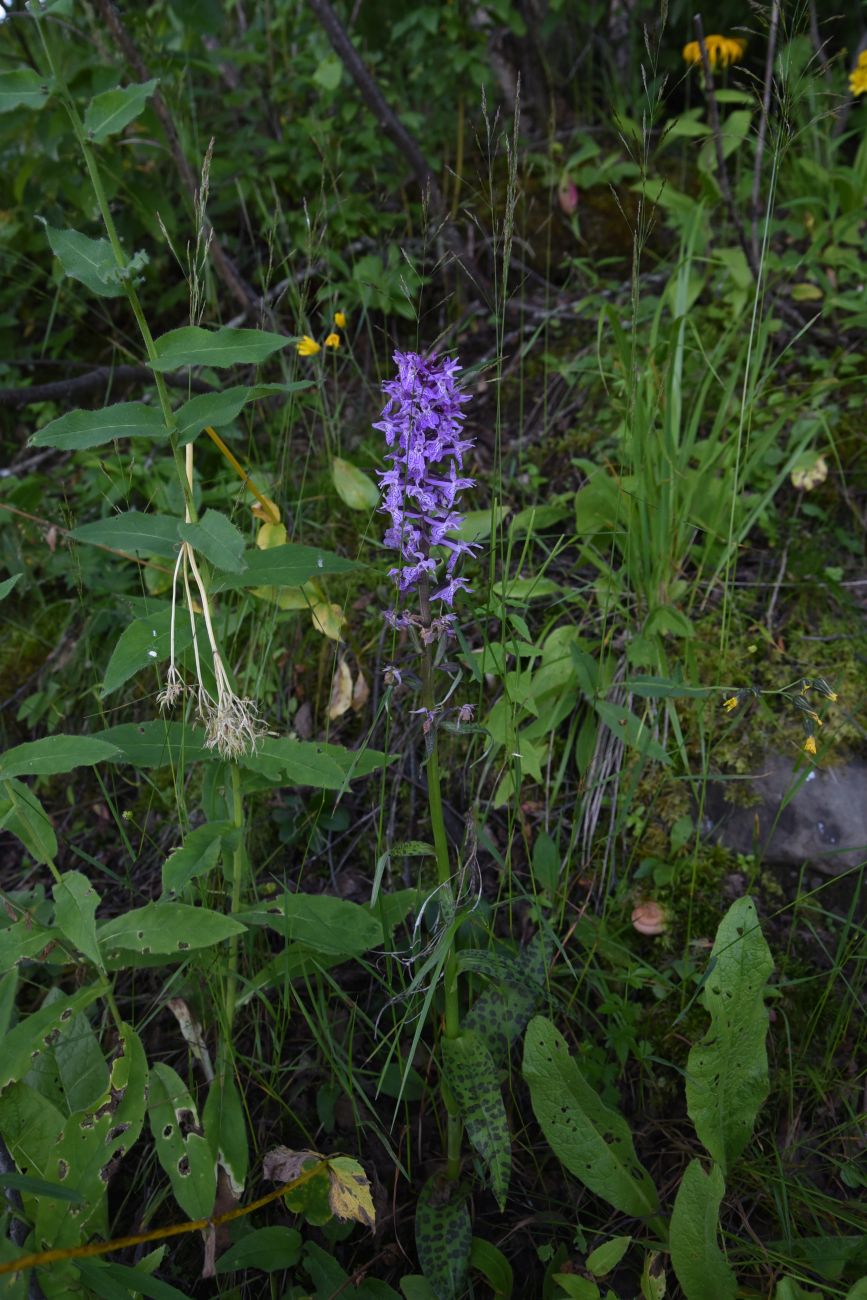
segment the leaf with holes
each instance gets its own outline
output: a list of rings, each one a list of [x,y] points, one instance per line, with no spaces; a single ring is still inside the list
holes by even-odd
[[[430,1283],[438,1300],[456,1300],[463,1295],[468,1271],[472,1240],[472,1226],[466,1203],[466,1192],[459,1184],[440,1175],[436,1175],[423,1186],[418,1199],[415,1220],[415,1238],[418,1257],[425,1277]]]
[[[2,1061],[0,1061],[0,1093],[11,1083],[24,1077],[41,1054],[55,1042],[73,1016],[95,1001],[101,991],[100,986],[89,986],[72,995],[58,998],[30,1014],[3,1037]]]
[[[240,1197],[246,1183],[249,1161],[247,1130],[242,1099],[232,1075],[227,1073],[222,1077],[218,1074],[211,1082],[202,1115],[205,1132],[215,1161],[219,1162],[225,1170],[234,1195]]]
[[[99,927],[97,935],[102,951],[116,959],[118,955],[146,954],[163,954],[182,955],[189,951],[213,946],[243,932],[244,928],[237,920],[210,909],[174,902],[153,902],[105,922]]]
[[[170,1181],[175,1198],[184,1213],[191,1219],[207,1217],[213,1212],[216,1193],[216,1168],[212,1150],[200,1124],[196,1106],[188,1090],[176,1072],[163,1062],[156,1062],[149,1070],[148,1115],[159,1161]]]
[[[117,403],[97,410],[72,410],[50,422],[30,437],[27,445],[52,447],[63,450],[81,450],[103,445],[117,439],[143,437],[165,441],[168,435],[162,414],[158,409],[140,402]]]
[[[443,1070],[446,1082],[458,1106],[470,1141],[487,1165],[492,1189],[501,1211],[504,1210],[511,1170],[511,1141],[505,1109],[494,1062],[482,1038],[470,1029],[453,1038],[442,1038],[441,1045]]]
[[[758,1110],[768,1095],[769,1085],[766,1045],[768,1014],[762,993],[773,970],[773,959],[760,927],[754,903],[748,896],[735,901],[720,924],[710,956],[702,997],[704,1007],[711,1016],[711,1025],[703,1040],[694,1046],[687,1061],[686,1082],[687,1109],[702,1143],[725,1174],[750,1139]]]
[[[96,95],[90,102],[84,114],[83,124],[90,140],[98,144],[120,131],[143,112],[147,99],[152,96],[158,84],[158,79],[152,79],[147,82],[111,89]]]
[[[672,1266],[687,1300],[705,1300],[710,1295],[716,1300],[733,1300],[738,1292],[737,1281],[719,1246],[719,1209],[725,1190],[723,1175],[719,1167],[714,1165],[709,1174],[705,1174],[698,1160],[693,1160],[686,1169],[677,1193],[670,1226],[670,1249]]]
[[[650,1176],[637,1159],[628,1125],[618,1113],[606,1105],[584,1078],[576,1062],[570,1057],[566,1043],[553,1024],[543,1016],[536,1016],[531,1020],[525,1036],[523,1074],[529,1087],[534,1113],[551,1148],[564,1165],[592,1191],[624,1214],[639,1217],[655,1214],[658,1204],[658,1197]]]
[[[53,892],[55,903],[55,924],[67,940],[100,970],[104,969],[96,934],[95,914],[101,898],[87,878],[81,872],[71,871],[63,874],[60,881],[54,886]]]
[[[186,326],[168,332],[155,341],[156,357],[149,364],[157,372],[168,372],[188,367],[205,366],[221,368],[237,365],[254,365],[263,362],[274,352],[287,346],[291,341],[289,337],[261,330],[225,327],[210,329],[194,326]]]

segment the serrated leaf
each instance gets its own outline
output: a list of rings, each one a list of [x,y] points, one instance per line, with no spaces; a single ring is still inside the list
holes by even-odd
[[[156,358],[150,362],[151,368],[159,372],[167,372],[184,368],[202,366],[221,368],[243,364],[260,364],[276,351],[287,346],[292,341],[288,337],[260,330],[223,327],[211,330],[196,326],[187,326],[167,332],[155,341]]]
[[[89,736],[54,735],[20,745],[0,755],[0,781],[6,781],[13,777],[63,774],[81,766],[90,766],[103,761],[113,761],[117,756],[117,747],[108,742]]]
[[[709,1174],[705,1174],[698,1160],[693,1160],[684,1173],[676,1198],[670,1225],[670,1249],[672,1266],[687,1300],[706,1300],[710,1295],[716,1300],[733,1300],[738,1292],[737,1281],[718,1244],[719,1210],[725,1188],[723,1174],[715,1164]]]
[[[492,1189],[501,1211],[504,1210],[511,1170],[511,1141],[506,1114],[494,1062],[481,1037],[470,1029],[453,1038],[444,1037],[441,1041],[441,1056],[445,1080],[458,1106],[470,1141],[487,1165]]]
[[[125,290],[120,280],[118,264],[109,241],[104,238],[93,239],[74,229],[58,229],[46,224],[45,228],[49,244],[67,276],[83,284],[98,296],[112,298],[124,296]]]
[[[120,635],[108,663],[100,694],[105,698],[123,685],[133,676],[147,666],[155,666],[169,658],[171,651],[171,633],[172,611],[170,606],[156,607],[152,615],[135,619]],[[182,611],[175,611],[175,655],[181,655],[192,643],[192,630],[189,616]]]
[[[294,1267],[300,1258],[302,1242],[301,1234],[294,1228],[274,1226],[251,1231],[221,1255],[216,1263],[217,1275],[248,1269],[256,1269],[266,1272],[274,1272]]]
[[[55,925],[76,949],[89,959],[100,970],[104,970],[96,934],[95,914],[101,898],[87,878],[81,872],[71,871],[63,874],[59,883],[55,884],[53,891],[55,903]]]
[[[133,510],[79,526],[69,534],[76,540],[127,552],[175,559],[179,548],[178,518]]]
[[[152,79],[146,82],[108,90],[97,95],[91,100],[85,112],[83,122],[85,130],[91,141],[98,144],[120,131],[130,122],[139,116],[145,108],[146,102],[154,92],[158,84],[158,79]]]
[[[222,513],[209,508],[197,523],[179,522],[178,527],[179,536],[207,558],[214,567],[222,572],[242,573],[247,566],[243,557],[245,544],[243,536],[233,523]]]
[[[300,587],[312,578],[331,573],[349,572],[357,567],[353,562],[319,548],[288,543],[264,550],[255,547],[245,552],[246,568],[244,574],[218,577],[214,584],[215,591],[262,586],[275,586]]]
[[[423,1187],[418,1200],[415,1218],[415,1238],[418,1257],[425,1277],[431,1285],[438,1300],[457,1300],[462,1295],[467,1276],[472,1242],[472,1226],[466,1203],[466,1193],[461,1185],[436,1174]]]
[[[530,1022],[525,1035],[523,1073],[530,1090],[533,1111],[551,1148],[564,1165],[592,1191],[623,1213],[636,1217],[655,1214],[658,1204],[658,1197],[650,1176],[637,1159],[628,1125],[618,1113],[606,1105],[584,1078],[577,1064],[569,1055],[566,1043],[553,1024],[543,1016],[536,1016]]]
[[[735,901],[720,924],[711,954],[701,1001],[711,1017],[711,1026],[702,1041],[694,1046],[687,1061],[686,1082],[687,1111],[703,1144],[725,1174],[749,1140],[758,1110],[768,1095],[769,1083],[766,1044],[768,1016],[762,992],[773,969],[773,959],[760,927],[754,903],[748,896]]]
[[[188,1090],[176,1072],[163,1062],[156,1062],[149,1070],[148,1117],[160,1164],[169,1178],[176,1201],[190,1219],[206,1218],[213,1212],[216,1193],[216,1169],[212,1151],[200,1125],[196,1105]]]
[[[41,108],[48,97],[49,86],[45,79],[31,68],[22,67],[17,69],[0,72],[0,113],[8,112],[20,107],[35,111]]]
[[[15,779],[0,780],[0,829],[5,829],[17,837],[36,861],[45,864],[55,860],[58,850],[57,839],[51,822],[40,801],[27,786]]]
[[[376,508],[380,502],[380,493],[376,484],[362,471],[347,461],[340,458],[334,458],[331,467],[332,481],[339,497],[350,509],[358,511],[369,511]]]
[[[71,996],[62,996],[34,1011],[5,1035],[0,1063],[0,1094],[10,1083],[20,1080],[30,1069],[34,1061],[46,1048],[50,1048],[56,1036],[61,1033],[75,1014],[83,1010],[100,996],[101,988],[97,985],[84,988]]]
[[[297,940],[313,951],[343,956],[358,956],[383,943],[382,927],[377,918],[359,904],[324,894],[295,893],[269,900],[239,914],[241,920],[253,925],[267,925],[289,940]]]
[[[218,861],[223,845],[223,838],[234,834],[237,828],[230,821],[218,821],[200,826],[188,834],[182,846],[174,851],[164,862],[162,870],[162,888],[164,895],[171,892],[179,893],[190,881],[210,872]]]
[[[373,1230],[375,1226],[375,1212],[368,1178],[359,1162],[349,1157],[337,1156],[328,1158],[329,1190],[329,1202],[333,1215],[341,1221],[353,1220]]]
[[[244,926],[231,917],[209,909],[175,902],[153,902],[105,922],[98,928],[97,935],[102,950],[107,953],[119,950],[130,953],[155,954],[182,954],[192,950],[210,947],[244,931]]]
[[[102,445],[119,438],[145,437],[165,440],[168,435],[161,411],[140,402],[119,403],[95,410],[73,410],[52,421],[30,437],[27,445],[52,447],[64,450],[80,450]]]

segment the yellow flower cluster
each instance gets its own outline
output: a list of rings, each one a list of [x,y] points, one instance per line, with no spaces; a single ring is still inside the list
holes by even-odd
[[[304,357],[311,357],[317,355],[321,350],[321,345],[315,339],[308,335],[303,335],[297,345],[297,353]],[[341,343],[340,333],[333,329],[324,340],[324,347],[334,350],[338,349]],[[339,311],[334,314],[334,324],[339,330],[346,327],[346,316],[344,312]]]
[[[729,37],[718,35],[707,35],[705,39],[709,65],[712,70],[718,66],[725,67],[742,59],[746,46],[746,40],[739,37]],[[682,52],[684,60],[689,64],[699,65],[703,62],[699,41],[692,41],[685,45]]]
[[[859,54],[856,66],[849,77],[849,83],[851,91],[854,96],[858,96],[867,93],[867,48]]]

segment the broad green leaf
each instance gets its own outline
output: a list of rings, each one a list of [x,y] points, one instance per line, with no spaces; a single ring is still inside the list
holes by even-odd
[[[455,1037],[441,1039],[441,1056],[445,1080],[458,1106],[470,1141],[487,1165],[492,1189],[501,1211],[504,1210],[511,1170],[511,1137],[494,1061],[482,1038],[471,1030],[466,1030]]]
[[[216,1263],[217,1275],[248,1269],[256,1269],[266,1272],[278,1271],[294,1267],[300,1258],[302,1242],[301,1234],[294,1228],[274,1226],[257,1229],[247,1234],[220,1256]]]
[[[509,507],[501,505],[492,510],[491,508],[467,512],[463,517],[463,521],[460,527],[450,530],[449,537],[473,543],[479,542],[489,537],[492,529],[492,525],[500,526],[509,512]]]
[[[48,98],[49,86],[47,81],[31,68],[24,67],[0,72],[0,113],[8,112],[22,106],[32,111],[40,109]]]
[[[289,940],[299,940],[308,948],[321,953],[345,956],[357,956],[382,944],[383,938],[380,922],[361,905],[325,894],[295,893],[272,899],[240,914],[240,919],[251,925],[267,925]]]
[[[108,663],[100,694],[105,698],[123,685],[133,676],[147,666],[155,666],[169,658],[171,651],[171,633],[172,611],[170,605],[155,606],[153,614],[135,619],[120,635]],[[188,611],[178,607],[175,612],[175,655],[181,655],[192,643],[192,629]]]
[[[100,901],[99,895],[85,876],[78,871],[70,871],[63,874],[60,882],[54,886],[53,892],[55,901],[55,924],[70,943],[99,969],[104,970],[96,935],[95,914]]]
[[[214,584],[214,591],[263,586],[278,586],[299,587],[314,577],[327,574],[349,572],[357,567],[353,562],[319,548],[288,543],[265,550],[252,548],[245,553],[246,568],[242,574],[218,577]]]
[[[161,411],[142,402],[126,402],[92,410],[73,410],[52,421],[30,437],[29,446],[47,446],[65,450],[93,448],[120,438],[145,437],[166,440],[167,433]]]
[[[470,1267],[482,1273],[490,1285],[494,1295],[494,1300],[511,1300],[514,1286],[514,1277],[511,1264],[501,1250],[490,1241],[473,1236],[470,1255]]]
[[[0,974],[10,971],[18,962],[28,959],[35,959],[51,944],[57,942],[58,932],[33,923],[31,916],[27,915],[19,921],[0,929]]]
[[[178,518],[133,510],[77,527],[69,534],[76,540],[130,553],[137,553],[174,559],[179,549]]]
[[[0,1174],[0,1189],[8,1188],[32,1196],[45,1196],[71,1204],[83,1204],[84,1200],[74,1189],[62,1187],[39,1179],[16,1173]]]
[[[179,893],[190,881],[210,872],[216,865],[223,847],[223,839],[235,833],[237,829],[229,820],[204,824],[191,831],[184,841],[183,846],[175,850],[164,862],[162,870],[162,890],[164,894]]]
[[[710,1295],[716,1300],[733,1300],[738,1292],[737,1281],[718,1244],[719,1209],[725,1190],[724,1178],[718,1166],[714,1165],[709,1174],[705,1174],[698,1160],[692,1160],[684,1173],[673,1208],[670,1227],[670,1249],[672,1266],[687,1300],[707,1300]]]
[[[646,622],[643,630],[644,634],[659,633],[667,633],[679,638],[689,638],[695,636],[695,628],[688,616],[681,611],[671,606],[659,605],[652,610]]]
[[[712,1020],[705,1038],[693,1047],[687,1062],[686,1083],[687,1108],[700,1140],[725,1174],[749,1141],[758,1111],[768,1094],[769,1087],[766,1045],[769,1018],[762,995],[773,968],[773,961],[760,927],[754,903],[748,896],[735,900],[717,930],[701,999]]]
[[[415,1218],[415,1238],[418,1257],[425,1277],[431,1284],[438,1300],[458,1300],[464,1293],[472,1242],[472,1226],[466,1203],[466,1193],[460,1184],[435,1174],[423,1187],[418,1199]]]
[[[142,907],[103,923],[97,933],[100,946],[106,953],[119,951],[146,954],[182,954],[192,950],[213,946],[244,930],[243,925],[230,917],[209,909],[175,902],[151,902]]]
[[[264,737],[257,745],[256,752],[245,755],[240,761],[244,766],[261,773],[276,784],[287,784],[325,789],[342,789],[346,782],[346,771],[327,751],[324,745],[285,738]]]
[[[157,1062],[149,1068],[148,1115],[159,1161],[170,1181],[175,1198],[184,1213],[191,1219],[204,1218],[213,1213],[216,1193],[216,1169],[212,1151],[200,1125],[196,1105],[185,1085],[175,1071],[165,1063]]]
[[[846,1294],[845,1300],[867,1300],[867,1278],[862,1278],[853,1285]]]
[[[603,1277],[616,1267],[628,1249],[633,1239],[629,1236],[616,1236],[598,1247],[588,1255],[586,1263],[588,1271],[597,1277]]]
[[[143,723],[119,725],[98,733],[98,737],[113,745],[118,752],[111,761],[118,763],[127,763],[144,768],[185,765],[195,761],[213,760],[218,757],[215,751],[205,747],[205,732],[178,722],[159,719]]]
[[[185,1294],[164,1281],[152,1276],[141,1267],[131,1267],[98,1259],[75,1260],[75,1267],[92,1295],[105,1300],[125,1300],[141,1296],[151,1300],[189,1300]]]
[[[159,372],[167,372],[189,367],[205,366],[220,368],[243,364],[258,364],[264,361],[274,352],[287,346],[292,341],[289,337],[260,330],[223,327],[211,330],[196,326],[187,326],[167,332],[155,341],[156,358],[150,362],[151,368]]]
[[[607,1106],[584,1078],[576,1062],[570,1057],[566,1043],[553,1024],[543,1016],[536,1016],[530,1022],[525,1035],[523,1074],[529,1087],[534,1113],[551,1148],[567,1169],[595,1193],[623,1213],[635,1217],[655,1214],[658,1204],[658,1196],[649,1175],[637,1159],[628,1125],[618,1113]]]
[[[646,722],[624,707],[610,702],[596,700],[594,704],[595,711],[601,719],[624,744],[636,750],[645,757],[653,758],[667,764],[671,761],[663,747],[653,738]]]
[[[494,981],[477,996],[463,1021],[463,1028],[479,1033],[496,1065],[502,1066],[506,1063],[511,1047],[518,1039],[544,996],[548,951],[546,942],[542,936],[536,936],[527,947],[513,957],[506,958],[508,965],[501,967]]]
[[[22,571],[0,582],[0,600],[5,599],[15,587],[22,576]]]
[[[235,1196],[239,1198],[244,1189],[248,1173],[249,1155],[246,1121],[242,1099],[232,1075],[227,1073],[222,1076],[218,1074],[211,1083],[202,1116],[206,1136],[214,1159],[223,1166]]]
[[[245,570],[246,564],[243,558],[244,538],[235,525],[222,513],[209,508],[197,523],[178,523],[178,532],[181,537],[207,558],[217,570],[239,574]]]
[[[380,492],[376,484],[362,471],[341,458],[334,458],[331,467],[332,481],[339,497],[350,509],[358,511],[369,511],[376,508],[380,502]]]
[[[120,131],[130,122],[139,116],[144,109],[147,99],[154,93],[159,79],[153,79],[146,82],[108,90],[95,96],[86,109],[83,121],[84,127],[91,141],[98,144]]]
[[[207,426],[220,428],[234,421],[247,403],[262,397],[276,395],[286,395],[311,387],[311,381],[304,380],[280,384],[264,384],[251,387],[237,386],[195,396],[182,405],[176,413],[176,427],[179,444],[184,445],[192,440]]]
[[[66,1118],[61,1110],[29,1084],[18,1082],[7,1087],[0,1096],[0,1132],[16,1165],[39,1185],[31,1192],[27,1185],[19,1188],[24,1198],[46,1196],[43,1185],[51,1186],[56,1169],[52,1159],[58,1135],[62,1130]],[[70,1178],[67,1186],[59,1187],[56,1198],[70,1203],[85,1204],[85,1199],[76,1187],[74,1178]]]
[[[83,1010],[100,996],[101,989],[97,984],[82,989],[72,995],[60,997],[34,1011],[5,1035],[0,1056],[0,1094],[11,1083],[21,1079],[30,1069],[34,1060],[50,1047],[75,1014]]]
[[[36,861],[46,864],[55,860],[58,850],[57,839],[51,822],[40,801],[27,786],[15,779],[0,780],[0,829],[5,829],[17,837]]]
[[[110,761],[117,758],[116,746],[89,736],[54,735],[20,745],[0,755],[0,781],[6,781],[13,777],[62,774],[82,766],[90,766],[103,761]]]
[[[95,1033],[86,1015],[78,1012],[68,1023],[66,1032],[60,1036],[53,1050],[54,1058],[68,1114],[90,1108],[105,1093],[109,1078],[109,1069]]]
[[[109,241],[104,238],[94,239],[73,229],[58,229],[46,224],[45,229],[50,246],[67,276],[78,281],[99,296],[110,298],[125,296],[125,290],[121,282],[120,271]]]
[[[596,1284],[591,1280],[576,1274],[554,1273],[553,1278],[561,1290],[562,1295],[571,1300],[599,1300],[600,1292]]]

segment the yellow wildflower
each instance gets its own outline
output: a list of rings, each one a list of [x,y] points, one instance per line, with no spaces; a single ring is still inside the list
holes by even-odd
[[[724,711],[731,712],[737,708],[739,704],[739,697],[736,695],[725,700],[723,704]]]
[[[311,357],[317,355],[321,349],[319,344],[310,336],[304,334],[297,346],[297,351],[299,355],[306,357]]]
[[[705,38],[709,67],[714,70],[717,66],[726,67],[742,58],[746,47],[746,41],[739,37],[727,37],[719,35],[709,35]],[[701,47],[699,41],[691,41],[683,47],[682,56],[687,63],[700,65],[702,61]]]
[[[325,339],[325,347],[335,349],[339,348],[341,340],[339,334],[335,332],[331,332]]]
[[[804,740],[803,751],[810,755],[815,756],[817,752],[816,738],[811,735]]]
[[[334,314],[334,324],[341,329],[345,328],[346,324],[346,317],[345,312],[339,311]]]
[[[867,61],[862,54],[859,58],[858,64],[849,77],[849,82],[851,93],[856,97],[867,93]],[[866,50],[863,54],[867,54]]]

